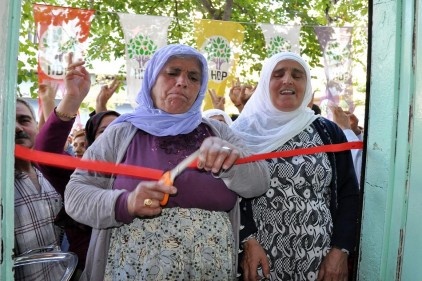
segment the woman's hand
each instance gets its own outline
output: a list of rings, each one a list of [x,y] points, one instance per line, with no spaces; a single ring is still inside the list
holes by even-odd
[[[95,108],[96,113],[107,111],[107,104],[110,98],[111,98],[118,88],[120,84],[120,82],[116,75],[110,85],[103,85],[96,99],[96,110]]]
[[[54,111],[55,105],[55,99],[58,89],[58,83],[56,83],[52,81],[45,81],[47,82],[40,83],[38,89],[38,95],[41,100],[41,106],[42,112],[40,116],[39,125],[38,123],[39,129],[40,129],[53,111]]]
[[[211,98],[212,103],[214,108],[216,109],[225,110],[225,97],[223,96],[218,96],[215,90],[216,89],[208,89],[208,92]]]
[[[83,65],[85,62],[80,60],[76,62],[73,62],[73,53],[69,53],[67,58],[68,64],[66,75],[64,80],[65,84],[65,89],[66,91],[62,99],[57,107],[57,111],[61,113],[69,116],[73,116],[77,113],[82,102],[87,95],[89,91],[91,83],[90,76],[88,72]]]
[[[337,281],[348,281],[348,266],[347,262],[348,258],[348,255],[339,249],[335,248],[332,248],[324,259],[321,265],[318,276],[318,281],[324,281],[328,280]]]
[[[236,106],[240,113],[243,109],[245,105],[248,101],[254,92],[256,88],[256,84],[255,86],[247,85],[241,85],[239,80],[238,77],[235,83],[234,81],[231,90],[230,88],[229,96],[234,105]]]
[[[269,278],[270,271],[268,259],[266,255],[265,251],[255,238],[251,238],[244,243],[244,251],[243,258],[241,262],[241,266],[243,270],[243,280],[247,281],[251,281],[260,280],[264,277]],[[264,276],[258,276],[258,267],[262,267],[262,272]]]
[[[49,103],[50,104],[54,104],[58,89],[58,83],[51,81],[45,81],[47,82],[40,83],[38,89],[38,95],[41,100],[43,104]]]
[[[85,61],[79,60],[75,62],[73,60],[73,53],[69,53],[67,57],[68,65],[65,78],[64,77],[66,91],[65,95],[72,96],[75,100],[76,98],[80,104],[83,100],[87,95],[90,89],[91,84],[90,75],[84,66]]]
[[[164,198],[164,194],[175,194],[178,190],[173,186],[169,186],[165,185],[161,182],[151,181],[144,181],[139,183],[135,189],[129,194],[128,199],[128,211],[130,215],[140,217],[146,217],[153,216],[157,215],[161,213],[162,209],[160,205],[160,201]]]
[[[205,139],[200,148],[200,153],[198,159],[198,168],[214,173],[218,173],[222,171],[230,169],[235,163],[240,156],[240,152],[230,143],[217,137],[210,137]]]

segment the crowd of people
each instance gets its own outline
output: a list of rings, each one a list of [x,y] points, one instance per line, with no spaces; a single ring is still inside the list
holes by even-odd
[[[110,86],[103,87],[97,97],[95,110],[83,128],[75,128],[75,117],[91,86],[90,76],[81,60],[75,61],[70,53],[65,78],[65,94],[58,104],[54,103],[57,86],[47,82],[38,86],[42,109],[38,124],[33,109],[23,99],[17,99],[15,143],[32,149],[91,160],[138,166],[173,172],[183,160],[195,155],[189,168],[178,169],[171,182],[116,174],[106,174],[77,168],[72,170],[15,159],[15,255],[19,256],[29,250],[53,245],[77,254],[79,262],[71,280],[350,280],[350,257],[356,250],[359,207],[359,190],[361,151],[322,152],[314,154],[272,158],[240,164],[235,163],[240,159],[255,154],[322,146],[361,139],[362,131],[355,116],[332,104],[333,121],[326,119],[312,109],[313,96],[309,66],[300,55],[289,52],[278,53],[265,61],[257,86],[242,85],[239,80],[233,82],[229,97],[240,113],[230,116],[224,111],[225,99],[208,87],[208,66],[205,57],[194,48],[181,44],[172,44],[159,49],[147,64],[136,100],[138,105],[131,113],[122,114],[107,109],[107,103],[120,85],[116,78]],[[59,280],[64,271],[60,264],[43,264],[15,270],[15,280]],[[202,112],[203,100],[209,93],[214,108]]]

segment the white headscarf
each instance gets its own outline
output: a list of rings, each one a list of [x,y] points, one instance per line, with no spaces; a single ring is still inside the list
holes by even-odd
[[[248,146],[256,153],[270,152],[275,150],[302,131],[314,121],[317,117],[308,105],[312,99],[312,91],[310,71],[307,63],[297,54],[290,52],[282,52],[272,56],[264,62],[257,88],[250,98],[239,116],[230,127],[242,137]],[[299,63],[305,70],[307,82],[303,101],[299,108],[290,112],[283,112],[276,108],[272,103],[269,88],[271,75],[276,65],[282,60],[293,60]]]
[[[225,120],[226,124],[230,126],[232,123],[233,122],[229,115],[224,111],[219,109],[208,109],[210,110],[205,110],[202,114],[203,117],[207,118],[211,118],[211,117],[220,115],[223,116],[224,120]]]

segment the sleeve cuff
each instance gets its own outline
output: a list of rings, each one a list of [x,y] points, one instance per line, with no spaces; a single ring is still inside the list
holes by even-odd
[[[115,205],[115,217],[116,221],[117,221],[127,224],[132,222],[135,217],[129,214],[127,206],[127,204],[129,193],[130,192],[126,191],[121,194],[118,198]]]

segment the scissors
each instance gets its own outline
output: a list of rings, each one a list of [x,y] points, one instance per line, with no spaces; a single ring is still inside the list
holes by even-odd
[[[164,172],[160,179],[162,181],[167,185],[173,185],[174,181],[174,179],[186,169],[199,155],[199,149],[193,153],[183,160],[171,170]],[[164,194],[164,197],[160,203],[161,206],[165,206],[167,203],[169,199],[169,194]]]

